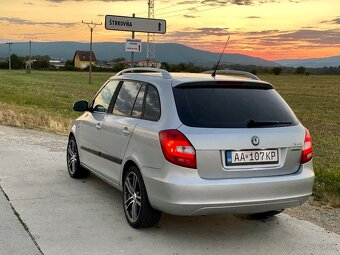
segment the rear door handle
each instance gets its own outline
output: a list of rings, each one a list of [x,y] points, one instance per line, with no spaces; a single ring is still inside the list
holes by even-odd
[[[128,128],[126,126],[122,131],[123,135],[126,136],[130,134],[130,132]]]
[[[96,129],[98,130],[102,128],[101,122],[100,124],[99,121],[96,125]]]

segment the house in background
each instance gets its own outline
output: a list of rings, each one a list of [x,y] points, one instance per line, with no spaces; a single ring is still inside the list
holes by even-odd
[[[90,65],[90,51],[79,51],[79,50],[75,52],[73,60],[74,66],[77,68],[84,69]],[[92,66],[96,64],[96,58],[94,53],[92,50]]]

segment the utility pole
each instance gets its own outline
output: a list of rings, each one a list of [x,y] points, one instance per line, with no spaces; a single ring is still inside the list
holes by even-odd
[[[5,43],[9,46],[9,58],[8,56],[9,60],[9,71],[11,71],[11,45],[14,43],[10,42]]]
[[[35,39],[30,35],[24,35],[24,38],[29,40],[29,64],[28,68],[27,73],[31,73],[32,65],[32,39]]]
[[[101,21],[100,23],[94,23],[93,21],[89,22],[84,22],[82,19],[82,23],[85,24],[87,24],[90,29],[90,56],[89,63],[90,61],[89,72],[89,84],[93,83],[92,82],[92,36],[94,28],[98,25],[102,25]]]

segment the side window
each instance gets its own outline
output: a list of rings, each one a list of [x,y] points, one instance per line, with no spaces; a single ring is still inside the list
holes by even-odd
[[[145,83],[140,89],[137,97],[135,101],[135,102],[131,116],[136,118],[140,118],[142,114],[143,106],[144,94],[146,86]]]
[[[145,103],[144,115],[144,119],[155,121],[159,120],[161,111],[160,106],[160,102],[159,95],[157,90],[154,86],[150,85],[148,85],[147,93]]]
[[[93,105],[92,107],[93,111],[100,112],[107,112],[110,102],[115,91],[119,83],[119,81],[118,81],[114,80],[116,81],[111,81],[106,84],[105,86],[99,93],[94,100]]]
[[[124,82],[118,94],[112,113],[116,115],[129,116],[130,116],[138,93],[142,84],[138,82],[130,81],[124,81]]]

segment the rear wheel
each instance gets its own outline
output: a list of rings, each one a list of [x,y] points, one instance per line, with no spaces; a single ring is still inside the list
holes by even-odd
[[[161,212],[152,208],[149,202],[146,191],[144,183],[140,172],[136,166],[131,166],[127,171],[124,177],[123,182],[123,206],[126,218],[130,226],[134,228],[144,228],[151,227],[155,225],[159,222],[161,216]]]
[[[248,218],[255,219],[267,219],[272,217],[283,212],[283,209],[279,210],[276,210],[264,212],[260,213],[252,214],[247,215],[250,217]]]
[[[85,178],[89,176],[90,172],[90,171],[82,167],[80,164],[79,156],[77,146],[75,139],[73,135],[71,135],[68,142],[67,149],[67,166],[69,175],[73,178],[79,179],[80,178]]]

